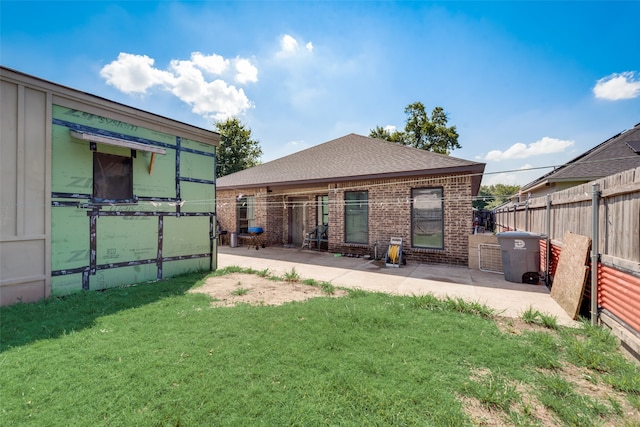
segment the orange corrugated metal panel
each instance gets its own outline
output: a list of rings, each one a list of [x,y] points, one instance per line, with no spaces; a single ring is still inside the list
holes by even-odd
[[[598,293],[599,305],[603,308],[608,310],[636,330],[640,332],[640,278],[638,278],[610,267],[599,264],[598,273]]]
[[[546,272],[547,266],[547,261],[546,263],[547,255],[547,247],[546,243],[547,243],[546,239],[540,239],[539,241],[540,257],[540,270]]]
[[[561,247],[552,244],[551,247],[551,258],[550,269],[550,273],[552,276],[556,274],[555,273],[558,263],[561,250]]]

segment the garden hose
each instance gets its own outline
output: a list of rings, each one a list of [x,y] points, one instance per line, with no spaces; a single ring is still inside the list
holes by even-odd
[[[389,249],[388,253],[390,261],[395,264],[397,263],[399,256],[399,248],[401,248],[397,245],[393,245],[389,247]]]

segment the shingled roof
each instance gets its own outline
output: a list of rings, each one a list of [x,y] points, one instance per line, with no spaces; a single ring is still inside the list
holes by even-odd
[[[580,181],[587,182],[621,172],[630,169],[640,167],[640,122],[635,127],[618,134],[538,179],[524,186],[523,191],[529,190],[539,186],[555,182],[567,182]]]
[[[393,178],[458,174],[464,173],[473,175],[473,195],[477,194],[485,164],[474,162],[401,145],[352,133],[281,158],[235,173],[217,179],[218,190],[266,186],[270,187],[308,185],[367,179]]]

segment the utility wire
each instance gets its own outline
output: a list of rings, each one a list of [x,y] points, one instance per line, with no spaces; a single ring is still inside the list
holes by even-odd
[[[403,180],[402,184],[417,185],[443,184],[455,179],[510,173],[517,173],[545,169],[556,169],[565,165],[550,165],[520,169],[510,169],[492,172],[426,177]],[[336,188],[328,188],[325,194],[331,192],[359,191],[365,188],[369,189],[397,185],[398,181],[381,178],[374,181],[387,181],[374,184],[366,184],[343,186]],[[398,197],[376,198],[375,202],[368,202],[369,204],[395,206],[405,205],[415,200],[409,197]],[[318,189],[310,189],[298,191],[289,191],[272,194],[278,197],[288,198],[320,195]],[[496,198],[513,198],[516,194],[505,196],[459,196],[447,194],[446,200],[455,202],[462,201]],[[267,201],[271,193],[253,193],[255,206],[264,206],[283,205],[283,201]],[[137,205],[142,206],[146,204],[154,207],[175,206],[176,202],[139,201]],[[238,195],[226,197],[216,197],[216,205],[235,204],[238,200]],[[207,205],[212,203],[212,199],[198,199],[194,200],[183,200],[183,206]],[[581,162],[581,164],[591,164],[621,160],[636,159],[633,156],[610,159]],[[20,206],[19,204],[0,203],[0,213],[3,217],[7,213],[6,210]],[[297,202],[313,207],[319,205],[315,199]],[[230,188],[221,191],[233,191],[239,195],[244,195],[243,192],[247,189],[237,188]],[[347,205],[346,200],[329,200],[330,204]],[[23,204],[25,208],[43,207],[45,204]],[[296,201],[287,200],[286,203],[296,203]],[[361,179],[363,183],[369,180]]]

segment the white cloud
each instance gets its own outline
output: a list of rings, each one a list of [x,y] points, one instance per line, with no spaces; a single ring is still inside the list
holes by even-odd
[[[199,69],[190,61],[181,61],[173,60],[170,67],[176,76],[175,83],[170,91],[183,101],[191,105],[194,113],[217,120],[221,120],[234,115],[238,115],[251,107],[250,103],[243,90],[228,84],[221,79],[217,79],[211,82],[207,82]]]
[[[280,40],[280,49],[277,53],[276,56],[280,58],[284,58],[296,56],[300,50],[300,43],[292,36],[286,33]],[[313,46],[312,42],[306,42],[305,47],[306,51],[310,53],[313,52]]]
[[[597,81],[593,89],[593,92],[596,98],[608,100],[614,100],[631,99],[640,96],[640,77],[635,72],[629,71],[631,72],[624,72],[619,74],[615,73],[601,79]]]
[[[199,52],[194,52],[191,56],[191,61],[196,65],[202,70],[207,72],[213,75],[220,75],[224,73],[229,67],[230,61],[221,56],[216,54],[208,55],[204,55]]]
[[[120,53],[117,59],[101,68],[100,74],[108,83],[125,93],[145,94],[150,88],[157,87],[169,91],[182,101],[190,105],[194,113],[210,119],[221,120],[234,115],[240,115],[253,106],[242,89],[229,84],[225,80],[233,77],[237,83],[242,84],[257,81],[258,69],[246,58],[226,59],[219,55],[204,55],[199,52],[194,52],[189,60],[172,60],[167,70],[161,70],[154,67],[154,59],[144,55],[137,55],[126,53]],[[212,80],[205,78],[205,75],[220,77]]]
[[[241,84],[244,84],[250,82],[257,82],[258,78],[257,79],[258,70],[249,60],[240,58],[236,60],[235,66],[237,73],[235,77],[235,81]]]
[[[281,49],[279,53],[282,56],[289,56],[295,53],[298,49],[298,43],[296,39],[286,33],[281,39],[280,44]]]
[[[513,159],[520,159],[535,156],[562,152],[568,148],[574,145],[574,141],[568,140],[563,140],[547,137],[543,137],[543,138],[526,146],[524,143],[516,143],[504,151],[498,150],[489,151],[485,157],[484,155],[484,160],[491,161],[499,161]]]
[[[136,55],[125,53],[120,53],[117,60],[106,65],[100,70],[100,75],[107,80],[107,83],[114,86],[121,91],[125,93],[146,93],[147,89],[155,85],[161,85],[171,81],[172,77],[171,74],[154,68],[154,60],[145,55]]]
[[[384,130],[389,131],[387,132],[391,133],[395,132],[397,128],[396,127],[395,125],[386,125],[384,128]]]

